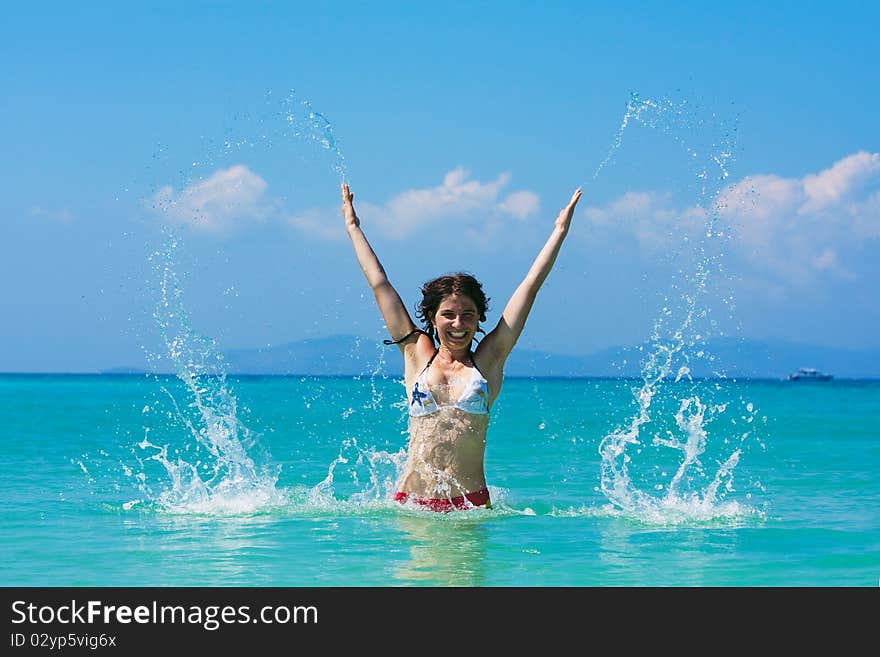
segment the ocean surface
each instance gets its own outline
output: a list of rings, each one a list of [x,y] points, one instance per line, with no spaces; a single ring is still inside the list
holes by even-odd
[[[877,587],[880,573],[880,382],[835,380],[827,383],[760,380],[508,379],[492,411],[485,465],[495,508],[442,514],[403,507],[391,501],[407,438],[401,381],[383,377],[269,377],[0,374],[0,492],[0,586],[462,586]]]

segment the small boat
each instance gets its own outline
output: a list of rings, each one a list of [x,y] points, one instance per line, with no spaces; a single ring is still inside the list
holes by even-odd
[[[814,368],[799,368],[796,372],[789,374],[788,380],[793,381],[829,381],[834,377],[830,374],[821,372]]]

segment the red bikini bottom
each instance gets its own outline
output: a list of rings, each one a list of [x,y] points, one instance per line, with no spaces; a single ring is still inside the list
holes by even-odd
[[[397,492],[394,497],[395,501],[402,503],[410,502],[433,511],[446,513],[455,510],[463,510],[475,507],[491,508],[489,489],[482,489],[482,490],[451,498],[424,498],[416,497],[404,492]]]

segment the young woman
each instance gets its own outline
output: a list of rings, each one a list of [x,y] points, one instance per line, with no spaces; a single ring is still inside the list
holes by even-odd
[[[479,323],[485,321],[488,301],[480,283],[472,275],[461,273],[441,276],[425,283],[416,316],[423,328],[417,327],[362,231],[348,184],[342,184],[342,212],[358,261],[371,288],[392,339],[385,342],[398,345],[404,360],[404,377],[409,403],[409,440],[407,460],[395,499],[441,512],[478,507],[490,507],[490,497],[484,474],[484,458],[490,408],[501,390],[504,365],[522,331],[537,294],[550,271],[567,234],[581,190],[577,189],[556,219],[553,231],[504,309],[498,324],[471,350],[477,333],[483,333]]]

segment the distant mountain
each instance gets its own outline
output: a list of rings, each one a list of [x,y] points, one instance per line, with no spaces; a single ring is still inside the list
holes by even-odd
[[[683,350],[686,357],[676,356],[675,369],[685,364],[693,377],[717,376],[783,379],[800,367],[813,367],[839,378],[880,378],[880,349],[850,349],[807,345],[778,341],[760,341],[726,338],[712,341],[700,349],[694,347]],[[381,342],[348,335],[335,335],[323,338],[309,339],[269,347],[229,350],[223,353],[229,374],[310,375],[401,375],[402,365],[397,348],[384,346]],[[649,344],[639,347],[615,347],[584,355],[568,355],[516,348],[508,360],[505,371],[508,376],[608,377],[638,377],[641,373],[643,360],[651,351]]]
[[[880,349],[854,349],[811,345],[781,341],[763,341],[726,338],[712,341],[707,346],[722,370],[731,376],[759,378],[785,378],[800,367],[811,367],[831,374],[836,378],[848,378],[859,379],[880,378]]]
[[[399,370],[399,356],[397,347],[388,348],[381,343],[350,335],[334,335],[322,338],[308,339],[274,346],[251,349],[237,349],[225,351],[223,355],[230,373],[249,374],[353,375],[376,373],[396,373],[395,366]]]
[[[147,372],[144,368],[133,366],[120,366],[100,371],[101,374],[114,374],[123,375],[142,374],[146,374]]]

